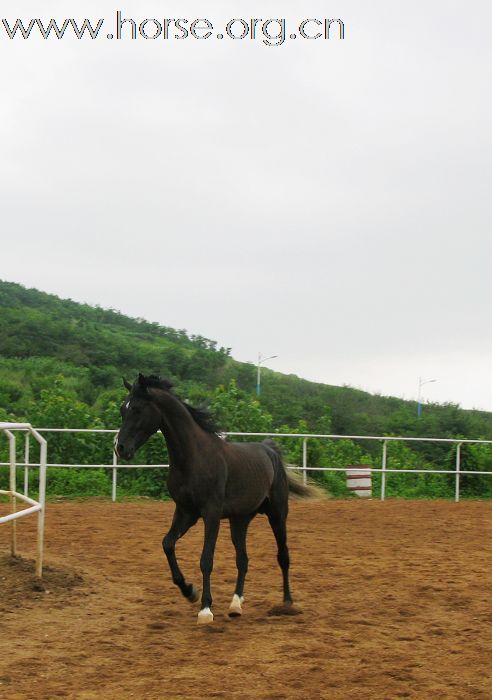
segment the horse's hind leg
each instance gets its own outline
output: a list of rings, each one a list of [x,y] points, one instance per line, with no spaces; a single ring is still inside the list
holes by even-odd
[[[236,564],[238,572],[235,590],[229,610],[229,616],[233,617],[242,615],[242,606],[245,580],[248,569],[248,558],[246,546],[246,541],[247,529],[252,517],[249,516],[245,517],[231,517],[230,522],[231,536],[236,552]]]
[[[289,551],[287,545],[287,534],[286,527],[287,509],[270,507],[267,513],[268,518],[276,540],[278,551],[277,556],[277,560],[282,572],[283,580],[283,604],[288,606],[292,605],[292,598],[289,585],[289,568],[290,564]]]
[[[181,537],[196,523],[198,516],[191,512],[176,507],[171,527],[168,533],[163,537],[162,545],[170,567],[174,584],[178,586],[184,596],[191,602],[196,602],[199,596],[198,592],[192,584],[187,584],[178,564],[175,554],[175,545],[178,539]]]

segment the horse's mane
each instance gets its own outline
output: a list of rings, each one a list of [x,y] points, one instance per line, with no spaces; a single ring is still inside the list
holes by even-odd
[[[209,409],[191,406],[191,405],[179,399],[188,411],[196,423],[206,432],[216,434],[220,432],[220,429],[213,414]]]
[[[135,384],[144,388],[150,387],[163,389],[168,391],[172,389],[173,385],[169,380],[163,379],[156,375],[144,376],[140,374],[138,379]]]
[[[143,392],[148,388],[158,388],[171,393],[187,410],[193,419],[205,432],[213,434],[219,433],[220,429],[217,424],[213,413],[208,409],[200,407],[195,407],[182,400],[173,390],[173,385],[170,381],[161,378],[156,375],[152,375],[145,377],[140,374],[133,387],[132,392],[138,393],[139,389]]]

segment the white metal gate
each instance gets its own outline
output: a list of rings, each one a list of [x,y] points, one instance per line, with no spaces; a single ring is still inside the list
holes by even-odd
[[[44,530],[45,512],[46,475],[47,455],[47,442],[29,423],[0,423],[0,432],[6,436],[9,442],[9,463],[10,469],[9,490],[0,490],[0,495],[10,496],[11,513],[0,518],[0,523],[11,522],[11,556],[17,556],[17,543],[16,522],[19,518],[38,512],[36,559],[36,576],[41,577],[43,565]],[[38,501],[18,492],[16,485],[16,440],[15,431],[22,431],[26,436],[27,441],[29,434],[40,444],[39,481],[39,490]],[[25,503],[30,507],[17,511],[17,499]]]

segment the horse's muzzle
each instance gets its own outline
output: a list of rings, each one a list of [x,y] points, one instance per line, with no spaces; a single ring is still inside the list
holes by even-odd
[[[131,460],[135,453],[135,450],[131,447],[127,447],[118,441],[115,445],[114,450],[117,456],[122,459],[126,461]]]

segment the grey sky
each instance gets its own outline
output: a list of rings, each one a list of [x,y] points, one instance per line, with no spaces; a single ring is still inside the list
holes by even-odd
[[[1,237],[0,277],[205,335],[231,347],[234,358],[255,362],[258,353],[279,355],[270,367],[331,384],[347,384],[386,394],[416,398],[418,377],[439,379],[424,387],[424,398],[492,410],[490,299],[491,80],[491,3],[472,1],[465,6],[455,1],[294,2],[144,2],[121,6],[124,16],[140,20],[153,17],[208,18],[221,28],[230,17],[287,18],[289,29],[306,17],[341,17],[346,25],[346,41],[288,41],[273,49],[255,41],[75,40],[10,40],[0,33],[2,154],[0,162]],[[104,18],[112,31],[118,3],[88,2],[43,2],[42,18]],[[6,1],[0,14],[9,19],[39,17],[39,3]]]

